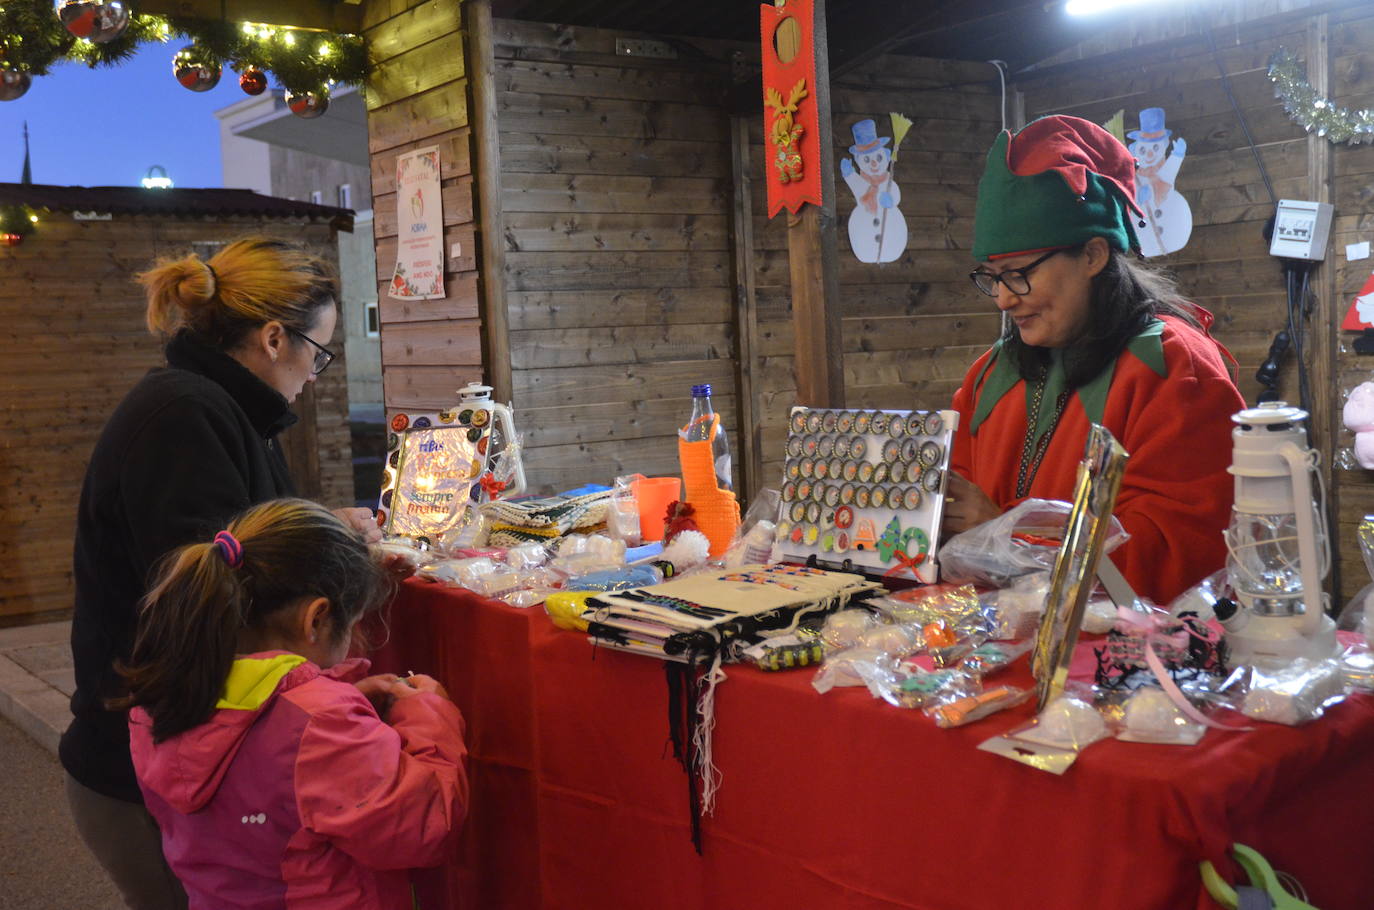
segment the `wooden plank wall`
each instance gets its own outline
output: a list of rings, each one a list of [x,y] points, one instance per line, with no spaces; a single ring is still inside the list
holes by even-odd
[[[72,593],[71,551],[80,489],[92,447],[115,405],[148,369],[161,363],[162,340],[149,334],[144,321],[145,299],[132,277],[159,256],[181,253],[194,241],[219,241],[252,232],[310,243],[327,252],[333,248],[328,226],[225,219],[166,219],[129,215],[110,221],[75,222],[68,215],[52,214],[40,221],[39,231],[19,247],[0,247],[0,358],[5,366],[0,378],[0,601],[0,625],[53,620],[70,612]],[[345,371],[337,364],[314,384],[316,423],[289,431],[315,437],[320,478],[313,482],[293,466],[302,484],[333,508],[353,504]]]
[[[899,260],[881,265],[860,263],[850,251],[847,223],[857,203],[843,180],[837,179],[837,212],[846,403],[851,406],[894,408],[946,408],[968,365],[995,340],[1000,323],[994,306],[968,280],[976,186],[987,150],[1002,125],[996,70],[990,65],[885,55],[846,75],[831,86],[836,162],[848,157],[854,122],[874,118],[880,135],[892,136],[889,112],[901,112],[915,121],[900,150],[896,173],[909,234],[907,251]],[[765,153],[761,116],[751,120],[751,174],[761,371],[756,380],[765,486],[779,486],[781,478],[787,414],[795,399],[785,211],[768,220],[764,184]]]
[[[721,56],[703,57],[699,42],[679,44],[676,60],[616,57],[616,32],[496,19],[494,40],[513,397],[518,423],[525,436],[525,468],[533,489],[550,492],[627,473],[678,474],[676,431],[690,412],[690,385],[710,382],[716,407],[737,444],[734,389],[733,274],[730,255],[731,179],[728,118],[720,104],[728,72]]]
[[[1143,32],[1091,48],[1097,55],[1018,80],[1028,118],[1048,113],[1069,113],[1100,122],[1124,108],[1129,129],[1137,128],[1141,108],[1164,107],[1169,129],[1189,143],[1176,186],[1189,200],[1195,227],[1187,248],[1163,259],[1187,294],[1215,314],[1214,332],[1240,362],[1240,389],[1250,403],[1261,390],[1253,375],[1287,316],[1284,278],[1261,232],[1274,209],[1241,126],[1219,78],[1216,59],[1196,27],[1180,28],[1171,42],[1135,47],[1151,39]],[[1337,608],[1369,581],[1352,529],[1361,515],[1374,511],[1374,475],[1357,467],[1349,453],[1352,437],[1338,424],[1345,391],[1373,375],[1374,360],[1354,355],[1333,327],[1370,272],[1371,261],[1347,263],[1343,245],[1372,238],[1374,220],[1363,213],[1374,194],[1374,147],[1330,147],[1323,139],[1308,135],[1284,113],[1266,73],[1269,58],[1280,45],[1307,59],[1324,41],[1329,49],[1333,93],[1341,104],[1359,108],[1374,105],[1374,62],[1367,50],[1374,38],[1374,15],[1367,6],[1324,16],[1298,13],[1230,24],[1218,38],[1216,49],[1278,198],[1328,198],[1337,206],[1332,243],[1324,264],[1314,272],[1314,316],[1309,325],[1308,364],[1312,378],[1333,377],[1313,387],[1314,439],[1322,453],[1336,507],[1334,550],[1339,554]],[[1280,390],[1289,401],[1297,401],[1296,371],[1290,354]]]
[[[1360,555],[1355,529],[1362,516],[1374,513],[1374,472],[1360,468],[1352,456],[1353,436],[1340,422],[1340,410],[1350,389],[1365,381],[1374,380],[1374,357],[1355,354],[1351,346],[1355,335],[1337,330],[1334,346],[1334,388],[1322,392],[1335,395],[1336,451],[1333,466],[1338,509],[1336,536],[1342,587],[1337,605],[1342,605],[1372,579]],[[1338,324],[1374,268],[1374,260],[1347,261],[1344,255],[1345,244],[1374,240],[1374,215],[1369,214],[1374,195],[1374,145],[1340,146],[1334,148],[1330,198],[1335,207],[1332,246],[1327,262],[1335,265],[1332,289],[1334,296],[1332,312]],[[1340,105],[1358,110],[1374,106],[1374,11],[1368,7],[1331,15],[1328,30],[1331,76],[1330,93]]]
[[[369,0],[364,9],[364,33],[370,45],[374,70],[365,88],[378,274],[384,399],[387,409],[439,409],[456,403],[456,389],[482,377],[481,349],[466,61],[459,0]],[[398,154],[435,145],[440,146],[446,297],[438,300],[400,301],[387,297],[387,286],[394,271],[397,246],[395,167]]]

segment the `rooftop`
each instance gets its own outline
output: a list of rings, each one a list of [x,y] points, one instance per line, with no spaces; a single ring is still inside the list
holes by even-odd
[[[0,183],[0,206],[17,204],[57,212],[94,212],[102,214],[158,214],[172,216],[228,215],[303,220],[325,220],[346,231],[352,231],[353,212],[347,209],[268,196],[245,189],[213,188],[181,188],[151,189],[127,186],[88,187],[9,183]]]

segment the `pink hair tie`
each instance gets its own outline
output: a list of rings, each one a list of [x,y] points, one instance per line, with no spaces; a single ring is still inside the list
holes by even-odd
[[[216,534],[213,543],[219,550],[225,561],[231,569],[236,569],[242,566],[244,553],[243,546],[232,533],[227,530],[222,530]]]

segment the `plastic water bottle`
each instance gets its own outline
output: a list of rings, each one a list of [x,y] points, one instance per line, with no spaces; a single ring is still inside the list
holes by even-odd
[[[692,385],[692,412],[684,436],[687,442],[700,441],[710,438],[712,419],[714,412],[711,400],[711,386],[708,384]],[[712,448],[714,471],[718,487],[723,490],[732,490],[732,461],[724,426],[720,424],[713,439]]]

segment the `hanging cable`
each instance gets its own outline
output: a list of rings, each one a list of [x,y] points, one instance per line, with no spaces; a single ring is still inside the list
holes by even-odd
[[[1227,72],[1221,58],[1210,28],[1204,26],[1202,30],[1206,38],[1210,51],[1219,73],[1221,85],[1238,119],[1272,204],[1277,207],[1278,201],[1268,174],[1250,130],[1246,119],[1232,91]]]
[[[999,60],[989,60],[988,63],[995,66],[998,72],[1001,90],[1001,131],[1007,130],[1007,116],[1006,111],[1007,101],[1006,70],[1008,65],[1005,61]]]

